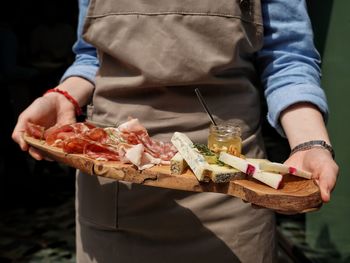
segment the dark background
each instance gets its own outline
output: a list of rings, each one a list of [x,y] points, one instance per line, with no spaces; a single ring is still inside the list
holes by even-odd
[[[45,196],[60,187],[54,179],[43,175],[51,172],[53,176],[57,175],[63,168],[54,163],[42,162],[36,162],[20,151],[18,146],[11,139],[11,133],[15,125],[18,115],[36,98],[48,89],[52,88],[57,84],[65,69],[70,65],[74,58],[71,49],[76,37],[76,29],[78,10],[77,1],[71,0],[63,0],[59,1],[47,0],[21,1],[8,1],[6,8],[2,5],[2,14],[0,18],[0,68],[1,110],[2,116],[0,136],[1,149],[0,154],[0,209],[4,210],[18,206],[30,206],[40,203],[45,203]],[[68,183],[69,189],[73,188],[74,184]],[[63,178],[74,179],[74,177],[62,177],[61,182]],[[50,185],[43,187],[46,183]]]

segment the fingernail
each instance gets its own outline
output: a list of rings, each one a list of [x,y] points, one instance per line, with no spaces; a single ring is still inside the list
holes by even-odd
[[[21,141],[20,142],[20,147],[22,151],[26,151],[27,150],[25,146],[25,143]]]
[[[330,198],[330,194],[329,190],[326,190],[324,193],[324,199],[323,197],[324,201],[325,202],[329,202]]]

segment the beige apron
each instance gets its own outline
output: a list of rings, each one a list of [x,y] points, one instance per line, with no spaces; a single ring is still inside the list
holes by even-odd
[[[194,88],[199,87],[216,119],[234,121],[242,127],[244,142],[243,151],[248,156],[261,158],[264,154],[260,131],[259,91],[255,88],[256,73],[252,62],[254,54],[261,46],[263,32],[260,1],[255,0],[108,0],[91,0],[84,30],[84,38],[98,49],[100,64],[92,106],[88,113],[90,121],[103,125],[114,125],[125,121],[130,116],[138,118],[153,137],[168,141],[174,131],[186,132],[194,142],[205,143],[208,133],[209,120],[196,97]],[[136,185],[83,174],[78,174],[77,180],[77,258],[79,262],[229,262],[272,262],[275,257],[275,233],[273,212],[263,209],[253,209],[239,199],[220,194],[208,193],[196,193]]]

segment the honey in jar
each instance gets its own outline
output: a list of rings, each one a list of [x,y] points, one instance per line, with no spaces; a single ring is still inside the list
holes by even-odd
[[[227,152],[236,156],[240,156],[242,147],[241,131],[240,126],[229,123],[220,123],[222,124],[214,125],[212,124],[209,129],[208,144],[208,148],[215,153],[219,153],[219,152],[223,151]]]

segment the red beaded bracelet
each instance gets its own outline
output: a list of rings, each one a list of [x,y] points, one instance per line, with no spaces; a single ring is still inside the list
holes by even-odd
[[[53,88],[55,89],[50,89],[45,92],[44,95],[48,93],[55,92],[59,93],[63,95],[74,105],[76,116],[78,116],[82,115],[82,110],[79,105],[77,101],[66,91],[61,90],[57,88]]]

